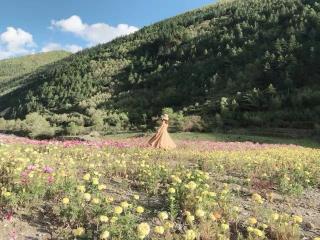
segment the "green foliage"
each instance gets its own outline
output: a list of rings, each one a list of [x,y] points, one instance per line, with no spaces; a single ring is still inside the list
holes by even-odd
[[[183,131],[188,132],[200,132],[204,131],[207,126],[206,125],[201,117],[202,116],[193,115],[189,115],[191,116],[185,116],[184,118]]]
[[[26,130],[29,136],[33,138],[42,137],[50,137],[54,135],[55,131],[54,129],[50,124],[44,117],[37,113],[31,113],[26,116],[25,123]]]
[[[64,58],[70,55],[70,53],[63,51],[52,51],[52,52],[36,54],[32,55],[3,60],[0,61],[0,95],[1,95],[22,85],[27,83],[28,76],[34,71],[38,70],[46,65],[54,62]]]
[[[73,135],[73,136],[82,134],[83,132],[84,134],[85,128],[83,126],[79,125],[78,125],[74,122],[70,122],[66,128],[66,133],[69,135]]]
[[[102,131],[104,127],[104,114],[103,112],[98,110],[94,110],[94,111],[91,116],[91,122],[92,120],[91,126],[92,124],[92,129],[98,131]]]

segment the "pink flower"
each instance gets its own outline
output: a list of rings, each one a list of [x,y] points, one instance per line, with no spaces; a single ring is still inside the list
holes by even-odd
[[[17,238],[17,234],[14,228],[9,234],[9,238],[10,236],[9,240],[16,240]]]
[[[4,218],[10,222],[13,220],[13,212],[12,211],[7,213],[6,213]]]
[[[49,166],[45,166],[43,169],[44,174],[45,173],[49,173],[49,174],[53,172],[55,170],[53,168]]]
[[[49,175],[47,179],[48,183],[51,184],[54,182],[54,177],[51,175]]]
[[[36,169],[36,166],[34,165],[29,165],[27,168],[27,170],[31,170],[31,171]]]

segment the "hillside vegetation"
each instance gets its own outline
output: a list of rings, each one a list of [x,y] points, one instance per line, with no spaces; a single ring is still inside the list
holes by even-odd
[[[30,73],[36,70],[41,67],[54,62],[70,55],[71,53],[64,51],[51,51],[53,52],[42,53],[20,57],[13,58],[0,61],[0,95],[2,95],[7,91],[9,91],[11,87],[14,88],[19,86],[28,77]]]
[[[40,112],[53,124],[64,127],[93,126],[97,130],[114,128],[123,129],[132,126],[144,127],[149,126],[151,117],[159,114],[166,106],[172,117],[177,119],[176,128],[188,116],[188,124],[197,125],[196,129],[209,129],[215,127],[244,126],[305,128],[317,128],[320,116],[320,2],[316,0],[236,0],[222,2],[189,12],[144,28],[133,34],[83,51],[57,62],[30,76],[25,81],[29,84],[19,88],[0,98],[0,110],[5,117],[15,118],[22,117],[31,112]]]

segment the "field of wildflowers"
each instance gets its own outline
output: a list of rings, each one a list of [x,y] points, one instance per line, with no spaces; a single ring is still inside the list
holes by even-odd
[[[306,239],[319,240],[320,232],[320,150],[292,145],[262,144],[243,142],[178,141],[178,150],[166,151],[151,149],[145,146],[146,139],[142,138],[96,141],[39,141],[1,135],[0,140],[0,239],[27,239],[24,230],[18,229],[16,224],[18,220],[41,225],[44,234],[33,239],[174,239],[180,240],[209,239],[274,239],[285,240]]]

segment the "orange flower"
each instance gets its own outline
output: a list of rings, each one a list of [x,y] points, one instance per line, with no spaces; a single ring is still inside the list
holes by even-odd
[[[216,212],[212,214],[215,219],[218,220],[222,217],[220,213],[218,212]]]

